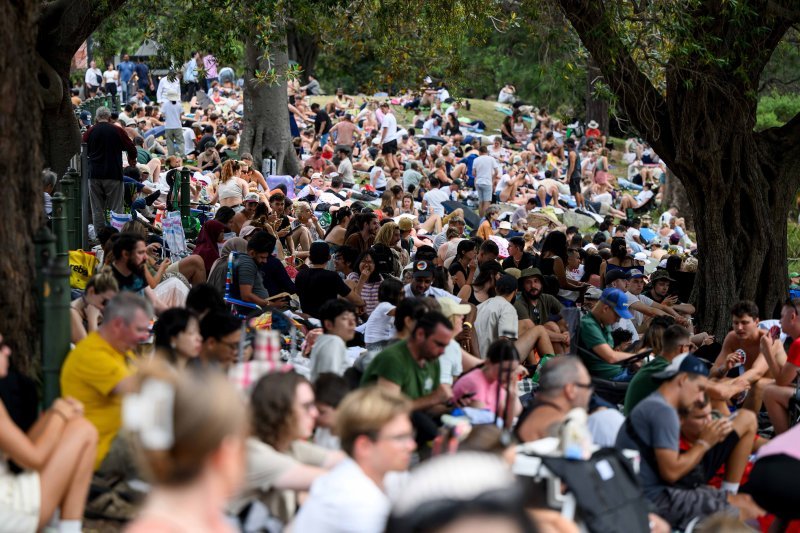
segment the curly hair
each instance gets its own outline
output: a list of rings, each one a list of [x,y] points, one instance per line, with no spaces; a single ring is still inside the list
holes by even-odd
[[[310,384],[306,378],[294,372],[278,373],[267,374],[259,380],[253,389],[251,396],[252,430],[254,435],[260,440],[277,449],[281,447],[291,439],[292,429],[296,424],[294,412],[294,402],[298,386],[303,383]]]

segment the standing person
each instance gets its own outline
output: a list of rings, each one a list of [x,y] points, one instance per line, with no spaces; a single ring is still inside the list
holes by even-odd
[[[105,92],[112,97],[115,103],[115,108],[119,109],[116,101],[118,89],[119,73],[114,68],[113,63],[108,63],[106,71],[103,73],[103,77]]]
[[[346,112],[342,120],[341,120],[330,129],[329,134],[336,134],[335,138],[337,151],[341,150],[345,146],[348,150],[352,150],[353,145],[358,134],[358,127],[353,121],[353,117],[350,112]]]
[[[218,67],[216,58],[209,51],[202,59],[204,70],[205,68],[205,74],[206,92],[209,92],[213,83],[218,81]]]
[[[224,377],[216,373],[188,372],[177,374],[164,369],[145,370],[139,378],[136,393],[126,398],[126,425],[133,435],[136,449],[151,483],[151,488],[139,516],[125,530],[131,533],[143,533],[171,531],[190,531],[200,533],[225,533],[233,531],[222,511],[239,487],[245,475],[245,445],[247,430],[247,410],[240,396]],[[161,417],[156,420],[131,416],[127,414],[147,409],[157,410]]]
[[[86,97],[89,98],[95,96],[99,88],[103,82],[103,77],[102,72],[98,69],[94,60],[92,60],[89,67],[86,71],[85,76],[85,84],[87,92]]]
[[[176,154],[182,159],[185,155],[185,149],[183,132],[181,118],[183,110],[180,93],[173,90],[171,90],[164,95],[164,101],[161,108],[165,118],[165,138],[167,145],[168,156]]]
[[[142,57],[138,57],[137,62],[134,67],[134,70],[137,77],[137,90],[141,90],[143,94],[147,92],[148,88],[151,91],[155,90],[155,86],[153,82],[149,67],[144,61]]]
[[[108,454],[122,424],[121,404],[123,395],[131,390],[133,385],[133,348],[148,338],[152,310],[146,300],[132,293],[120,293],[107,304],[104,313],[104,322],[97,331],[90,334],[68,354],[61,370],[60,382],[63,395],[74,398],[84,405],[85,416],[97,429],[99,436],[94,465],[95,470],[99,467]]]
[[[167,95],[170,93],[178,93],[178,101],[180,101],[181,87],[180,73],[170,71],[167,75],[160,78],[156,94],[156,99],[157,103],[163,105],[168,101]]]
[[[397,121],[388,102],[385,101],[380,104],[380,109],[384,115],[381,124],[380,142],[381,152],[387,163],[388,169],[401,168],[396,156],[398,145],[398,134]]]
[[[311,106],[311,111],[315,114],[314,123],[314,130],[315,136],[319,141],[319,145],[323,146],[327,145],[328,137],[330,131],[332,127],[332,122],[330,117],[326,111],[320,107],[319,103],[313,103]]]
[[[479,149],[479,155],[473,162],[472,168],[475,179],[475,188],[478,194],[479,202],[479,212],[480,216],[484,216],[486,210],[492,201],[493,187],[495,177],[497,173],[497,161],[488,154],[488,148],[482,145]]]
[[[312,484],[310,495],[301,508],[293,525],[295,531],[314,531],[360,533],[377,533],[383,531],[390,510],[389,489],[390,473],[406,471],[416,446],[410,416],[411,403],[402,394],[390,392],[378,387],[368,387],[353,392],[344,398],[337,411],[337,433],[348,457]]]
[[[110,122],[111,112],[108,107],[102,106],[96,110],[95,124],[84,133],[83,142],[87,143],[87,149],[89,164],[89,191],[92,213],[92,219],[95,231],[99,231],[106,223],[105,210],[121,213],[123,209],[123,198],[124,194],[121,156],[121,152],[126,152],[129,166],[135,166],[137,155],[136,147],[130,139],[123,128],[114,125]]]
[[[132,80],[135,69],[135,64],[131,61],[128,54],[124,54],[121,62],[118,64],[117,69],[119,73],[120,90],[123,104],[128,104],[130,96],[130,83]]]
[[[0,458],[0,484],[3,488],[2,505],[3,531],[23,532],[44,530],[56,510],[61,510],[58,531],[65,533],[80,533],[85,504],[91,480],[97,443],[97,431],[83,416],[84,406],[74,398],[58,398],[49,409],[43,413],[26,435],[11,418],[2,401],[0,401]],[[11,352],[0,338],[0,379],[7,377]],[[25,469],[17,475],[9,470],[6,463],[9,459]]]
[[[190,101],[196,94],[199,87],[198,84],[198,62],[201,61],[199,52],[192,51],[190,56],[190,60],[188,61],[184,70],[184,81],[187,90],[185,96],[186,101]]]
[[[565,141],[565,145],[568,155],[568,169],[564,180],[569,186],[570,192],[575,198],[577,208],[584,209],[586,208],[583,196],[581,190],[581,158],[575,146],[575,140],[571,138]]]

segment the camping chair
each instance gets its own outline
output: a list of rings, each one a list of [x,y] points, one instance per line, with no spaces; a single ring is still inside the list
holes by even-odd
[[[258,305],[235,298],[231,296],[231,289],[234,284],[238,287],[238,279],[235,279],[234,261],[239,254],[236,252],[231,252],[228,257],[227,271],[224,298],[224,302],[231,307],[232,314],[238,318],[243,320],[247,318],[253,311],[257,311],[261,312],[261,308]],[[244,310],[250,310],[246,313]]]
[[[188,248],[186,244],[186,239],[181,221],[181,217],[179,212],[168,212],[162,219],[162,228],[163,240],[170,254],[170,260],[174,263],[187,256],[190,255]]]

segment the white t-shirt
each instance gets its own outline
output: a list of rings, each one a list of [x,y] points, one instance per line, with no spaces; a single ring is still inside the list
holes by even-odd
[[[455,378],[461,375],[463,371],[462,361],[461,346],[455,339],[451,339],[442,356],[438,359],[440,368],[440,383],[452,385]]]
[[[180,81],[176,78],[173,80],[171,80],[166,76],[159,80],[159,83],[157,89],[157,102],[162,105],[166,100],[166,94],[170,92],[175,92],[179,94],[181,93],[180,86]]]
[[[386,130],[383,139],[384,144],[385,143],[398,140],[398,135],[397,122],[395,117],[393,113],[386,113],[381,124],[381,129]]]
[[[449,185],[445,187],[432,189],[423,195],[423,199],[432,209],[434,213],[440,216],[444,216],[445,214],[442,202],[450,200],[450,192]]]
[[[516,339],[518,335],[518,317],[514,306],[501,296],[495,296],[478,305],[477,314],[474,325],[479,345],[479,351],[481,358],[485,358],[489,346],[501,336]]]
[[[116,75],[117,77],[117,71],[115,70],[108,70],[103,73],[103,77],[106,84],[116,84],[117,82]]]
[[[661,225],[665,225],[663,224],[669,225],[669,223],[673,217],[672,213],[670,211],[666,211],[660,216],[659,223]]]
[[[473,163],[473,174],[475,177],[475,184],[486,185],[492,186],[494,171],[496,164],[496,160],[492,157],[488,155],[481,155],[476,158]]]
[[[183,131],[185,152],[187,154],[195,150],[195,136],[193,130],[190,128],[183,127]]]
[[[638,204],[641,205],[645,202],[651,199],[654,195],[653,190],[643,190],[637,194],[635,198]]]
[[[499,194],[500,193],[501,193],[511,180],[511,177],[507,174],[503,174],[499,180],[495,188],[495,192]]]
[[[351,161],[349,158],[345,158],[340,161],[337,171],[341,175],[343,184],[348,185],[354,184],[353,166]]]
[[[312,484],[309,496],[301,507],[292,525],[292,530],[296,532],[357,533],[379,533],[384,531],[391,506],[389,498],[362,470],[353,460],[348,458],[342,461],[328,473],[316,479]]]
[[[631,292],[626,292],[629,300],[631,302],[639,301],[648,306],[650,306],[655,302],[643,293],[637,296],[632,294]],[[644,314],[638,311],[631,309],[633,316],[633,322],[636,327],[640,326],[643,322],[645,318]]]
[[[330,372],[342,376],[347,368],[347,348],[345,343],[339,336],[327,334],[323,334],[318,337],[314,343],[310,356],[311,364],[311,381],[314,383],[321,373]]]
[[[182,105],[178,100],[174,103],[170,101],[165,101],[162,106],[162,111],[165,117],[165,129],[182,129],[180,118],[182,110]]]
[[[99,75],[102,80],[102,72],[97,68],[88,68],[85,74],[85,84],[96,87],[100,84],[97,78]]]
[[[395,309],[394,305],[388,302],[380,302],[370,315],[365,325],[364,338],[366,344],[390,340],[397,334],[394,323],[394,317],[388,314],[390,312]]]
[[[387,186],[387,182],[384,171],[381,167],[376,165],[371,169],[370,174],[370,183],[377,189],[384,188]]]
[[[439,136],[442,128],[436,122],[435,118],[431,118],[426,121],[423,125],[423,136]]]

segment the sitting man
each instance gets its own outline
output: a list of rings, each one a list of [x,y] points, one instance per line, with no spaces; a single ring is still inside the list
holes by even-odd
[[[310,356],[311,364],[311,383],[315,382],[321,373],[329,372],[342,376],[348,366],[346,343],[354,338],[356,322],[355,308],[348,301],[337,299],[327,300],[319,309],[319,318],[322,323],[324,333],[315,340]]]
[[[542,292],[544,285],[544,277],[538,268],[527,268],[522,271],[519,282],[522,292],[521,297],[517,299],[514,305],[519,323],[519,331],[523,333],[536,326],[543,326],[547,331],[548,336],[553,347],[554,353],[559,354],[567,353],[570,343],[570,335],[566,323],[561,315],[563,306],[556,297]]]
[[[258,232],[247,242],[247,253],[238,255],[234,261],[232,277],[234,282],[231,287],[232,297],[263,307],[270,305],[268,299],[269,294],[264,286],[262,277],[259,271],[259,265],[265,264],[275,245],[275,239],[265,232]]]
[[[327,270],[327,265],[331,258],[329,245],[325,242],[318,241],[311,244],[309,252],[309,260],[311,267],[300,271],[295,280],[295,285],[303,313],[319,319],[322,305],[326,302],[341,296],[355,306],[360,307],[365,305],[361,295],[363,286],[368,280],[372,273],[371,269],[363,268],[357,283],[352,290],[335,271]]]
[[[619,363],[631,357],[632,354],[614,350],[611,332],[611,325],[615,323],[621,318],[631,319],[632,315],[629,310],[629,302],[625,293],[615,288],[606,288],[602,293],[601,297],[589,313],[582,317],[580,322],[577,351],[591,376],[613,381],[630,381],[633,375],[628,368],[622,367]]]
[[[203,339],[200,354],[198,358],[190,360],[189,364],[209,368],[217,368],[225,372],[238,360],[242,334],[242,322],[229,312],[221,311],[211,311],[203,317],[200,323],[200,332]]]
[[[764,402],[777,435],[786,432],[790,426],[789,410],[790,402],[800,400],[799,390],[796,382],[800,366],[800,309],[800,299],[791,299],[784,304],[781,313],[781,326],[782,332],[794,339],[790,347],[788,357],[785,357],[785,363],[781,364],[783,349],[779,338],[773,339],[768,335],[763,335],[760,342],[762,346],[761,351],[769,366],[770,372],[775,378],[774,383],[766,387],[764,395]]]
[[[659,269],[652,273],[649,277],[651,288],[644,294],[657,303],[670,307],[676,313],[686,316],[694,315],[696,311],[695,307],[691,304],[679,302],[677,296],[669,295],[670,284],[674,281],[666,270]]]
[[[752,433],[737,434],[738,440],[731,454],[744,459],[731,465],[726,474],[726,484],[719,490],[703,485],[685,488],[677,483],[702,462],[705,455],[717,444],[725,441],[734,428],[728,419],[717,420],[706,425],[692,447],[684,453],[680,453],[680,426],[679,411],[690,409],[695,403],[703,400],[708,379],[708,370],[703,361],[688,353],[675,358],[664,371],[653,376],[662,383],[658,390],[639,403],[619,431],[616,445],[618,449],[636,449],[641,455],[641,468],[639,474],[645,495],[654,505],[657,513],[677,529],[684,529],[696,517],[702,518],[718,512],[730,512],[732,506],[738,507],[743,519],[756,516],[759,511],[748,495],[736,494],[749,451],[752,447]],[[743,416],[750,419],[746,425],[752,428],[752,414]]]
[[[460,298],[445,290],[432,286],[435,268],[433,262],[428,260],[418,260],[413,263],[412,281],[404,286],[404,294],[406,298],[417,297],[431,297],[435,298],[446,297],[462,303]]]
[[[86,418],[96,427],[99,437],[94,467],[106,474],[125,473],[125,465],[131,465],[133,460],[130,454],[109,453],[122,424],[121,404],[123,395],[134,389],[133,349],[148,338],[152,310],[145,298],[129,292],[121,292],[105,305],[102,324],[96,332],[91,333],[76,345],[74,349],[68,354],[61,371],[61,389],[64,397],[73,397],[84,405]],[[126,448],[123,444],[114,448]]]
[[[539,265],[536,257],[532,253],[524,251],[525,247],[525,242],[523,237],[515,236],[508,239],[508,252],[509,256],[503,261],[502,265],[504,270],[510,268],[516,268],[522,271]]]
[[[148,284],[145,274],[147,255],[147,250],[144,237],[135,233],[128,232],[119,234],[114,243],[112,249],[114,260],[112,264],[112,271],[117,282],[120,292],[133,292],[148,299],[157,312],[161,311],[164,307],[153,290]]]
[[[649,182],[644,184],[643,189],[634,198],[628,194],[624,194],[621,199],[620,205],[620,209],[611,209],[610,214],[620,218],[627,219],[627,209],[639,209],[648,204],[655,194],[651,189],[652,186]]]
[[[634,302],[631,306],[634,326],[641,331],[646,320],[645,315],[649,317],[656,316],[660,316],[665,313],[673,317],[677,323],[687,327],[688,321],[672,307],[655,301],[643,293],[645,285],[644,276],[643,272],[638,269],[634,269],[629,272],[627,288],[627,294],[629,298],[653,309],[662,311],[662,314],[651,312],[642,311]]]
[[[758,327],[759,317],[759,310],[756,304],[751,301],[744,300],[735,304],[731,309],[731,315],[733,330],[726,335],[720,353],[711,369],[711,377],[723,380],[727,378],[733,379],[740,377],[747,380],[752,388],[743,406],[756,412],[760,410],[763,399],[764,389],[775,381],[768,374],[769,368],[767,360],[761,351],[761,338],[768,336],[768,332]],[[786,360],[782,348],[780,353],[775,356],[782,362]],[[736,350],[741,350],[745,352],[744,359]]]
[[[313,484],[308,498],[302,506],[293,525],[294,531],[339,531],[346,523],[348,531],[382,531],[390,511],[389,491],[393,488],[390,473],[407,471],[411,460],[411,454],[416,448],[412,426],[409,417],[411,403],[399,392],[392,393],[380,387],[368,387],[353,392],[342,401],[337,414],[337,426],[343,449],[349,456],[328,473],[318,478]]]

